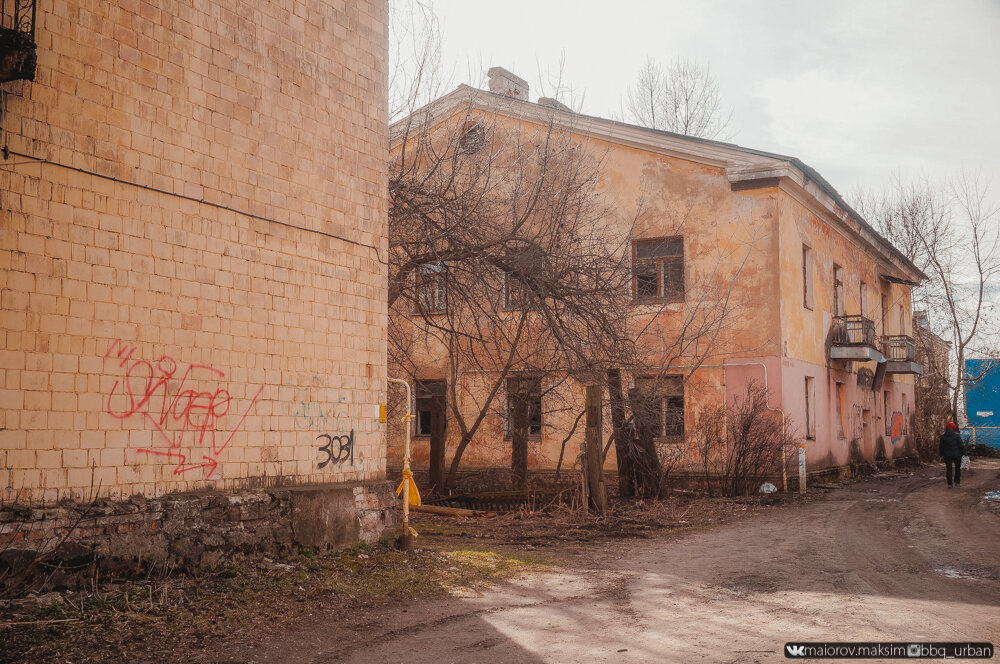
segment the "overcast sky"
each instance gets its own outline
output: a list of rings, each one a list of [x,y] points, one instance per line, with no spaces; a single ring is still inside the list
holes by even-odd
[[[593,2],[586,1],[512,0],[490,3],[461,0],[433,0],[444,38],[444,65],[454,72],[452,81],[480,83],[483,69],[499,64],[530,81],[532,101],[538,96],[539,70],[555,71],[565,53],[564,81],[584,96],[582,112],[606,117],[620,113],[620,99],[648,54],[665,64],[680,55],[710,63],[727,103],[733,107],[733,142],[750,147],[792,155],[815,167],[845,196],[861,184],[879,186],[893,173],[942,177],[977,168],[992,176],[994,200],[1000,195],[1000,0],[845,0],[821,3],[785,0],[680,0]]]

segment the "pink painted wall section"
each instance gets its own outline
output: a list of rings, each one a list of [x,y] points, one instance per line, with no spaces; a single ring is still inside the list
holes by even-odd
[[[911,445],[909,426],[914,396],[912,383],[909,379],[887,375],[880,391],[858,385],[858,372],[838,367],[826,367],[797,360],[772,357],[737,358],[727,362],[725,374],[726,400],[728,405],[745,394],[747,385],[752,380],[769,388],[769,405],[784,412],[786,429],[796,439],[806,444],[807,466],[810,471],[883,458],[892,459],[903,455]],[[812,377],[815,402],[815,436],[807,438],[806,407],[806,377]],[[874,363],[865,363],[864,367],[874,370]]]
[[[782,409],[782,383],[781,358],[774,356],[762,357],[734,358],[727,360],[725,366],[726,405],[732,404],[734,399],[743,397],[746,393],[747,385],[752,381],[758,385],[766,387],[769,393],[769,407],[777,409]]]
[[[787,416],[790,428],[806,445],[808,469],[814,470],[883,458],[891,459],[901,456],[912,443],[909,438],[908,419],[901,412],[903,402],[913,404],[913,385],[887,376],[880,390],[876,391],[859,385],[857,372],[851,372],[843,368],[821,366],[784,357],[782,361],[782,404]],[[813,439],[806,436],[806,376],[814,378],[816,426]],[[886,434],[891,430],[891,421],[898,410],[897,430],[894,436]],[[886,393],[888,393],[888,425],[886,418]],[[874,371],[874,363],[865,363],[865,367]]]

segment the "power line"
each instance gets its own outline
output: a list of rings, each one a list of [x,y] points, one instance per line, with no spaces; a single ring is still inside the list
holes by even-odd
[[[15,162],[9,166],[23,165],[27,163],[35,163],[52,165],[72,171],[106,180],[205,205],[255,219],[339,240],[343,242],[371,249],[379,263],[388,264],[381,258],[377,247],[339,235],[321,230],[301,226],[291,223],[260,215],[203,199],[108,175],[55,161],[26,154],[10,149],[4,144],[3,151],[3,156],[6,161],[12,155],[30,160],[30,162]]]

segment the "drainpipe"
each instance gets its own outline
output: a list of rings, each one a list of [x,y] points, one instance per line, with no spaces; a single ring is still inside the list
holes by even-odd
[[[409,527],[410,487],[412,480],[412,472],[410,468],[410,431],[409,420],[414,417],[411,411],[411,389],[409,383],[405,380],[388,377],[387,382],[402,384],[406,391],[406,413],[402,418],[405,434],[405,440],[402,475],[403,479],[401,484],[403,513],[402,534],[400,543],[402,550],[406,551],[412,549],[415,532]]]

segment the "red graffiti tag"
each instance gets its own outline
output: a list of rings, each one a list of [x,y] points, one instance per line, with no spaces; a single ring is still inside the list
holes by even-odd
[[[225,373],[208,365],[190,364],[181,374],[175,388],[170,389],[178,374],[178,364],[171,356],[163,355],[154,363],[141,359],[131,359],[136,349],[115,340],[105,354],[105,360],[119,360],[119,367],[125,370],[124,376],[116,381],[107,395],[106,412],[117,419],[124,420],[138,416],[150,422],[166,444],[166,449],[138,449],[139,452],[167,457],[178,461],[173,474],[179,474],[199,468],[204,469],[206,479],[211,477],[218,465],[217,459],[243,424],[264,388],[260,387],[232,429],[219,431],[216,426],[229,413],[233,400],[229,392],[217,383],[225,377]],[[206,454],[200,456],[204,463],[188,465],[188,455],[179,451],[186,437],[193,438],[192,445],[205,448]],[[211,380],[213,389],[200,390],[192,385],[202,385]]]

